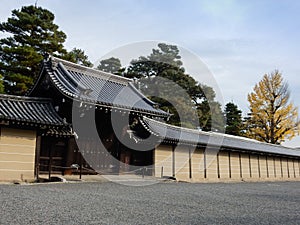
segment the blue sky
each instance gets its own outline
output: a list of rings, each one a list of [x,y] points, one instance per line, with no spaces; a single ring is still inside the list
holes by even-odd
[[[168,42],[176,44],[198,56],[213,74],[215,80],[214,84],[218,86],[225,103],[232,101],[238,105],[245,114],[248,110],[247,95],[264,74],[277,69],[282,72],[285,79],[290,84],[291,98],[296,106],[300,107],[300,67],[299,63],[300,55],[300,12],[300,1],[287,0],[283,1],[271,0],[267,1],[259,0],[250,1],[236,0],[205,1],[197,0],[193,1],[167,0],[163,1],[153,0],[149,1],[137,0],[109,0],[104,1],[98,0],[39,0],[38,5],[48,9],[54,13],[56,17],[55,22],[67,35],[66,47],[70,50],[74,47],[82,48],[93,62],[123,46],[133,43],[152,40]],[[1,0],[0,15],[0,21],[5,21],[11,14],[11,10],[25,5],[34,4],[36,0]],[[291,146],[300,146],[300,136],[284,144]],[[199,82],[203,82],[200,74],[192,74]],[[145,54],[151,50],[145,50]]]

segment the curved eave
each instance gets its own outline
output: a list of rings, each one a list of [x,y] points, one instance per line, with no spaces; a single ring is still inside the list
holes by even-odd
[[[112,110],[117,110],[124,111],[132,113],[139,115],[148,115],[152,117],[168,117],[164,114],[161,114],[150,111],[140,109],[136,108],[132,108],[120,105],[113,105],[108,103],[102,102],[92,101],[88,99],[82,98],[75,98],[77,97],[71,99],[81,102],[79,101],[81,101],[87,104],[92,104],[98,107],[106,107],[111,109]]]
[[[80,97],[82,96],[75,95],[67,91],[63,91],[62,89],[61,93],[68,97],[70,97],[72,100],[81,101],[88,104],[92,104],[101,107],[106,107],[114,109],[127,111],[132,112],[139,114],[145,114],[150,115],[156,117],[162,117],[166,118],[170,116],[169,114],[156,112],[154,111],[142,109],[140,108],[130,107],[118,104],[113,104],[105,102],[98,101],[94,101],[88,98]],[[61,90],[60,88],[57,89]]]

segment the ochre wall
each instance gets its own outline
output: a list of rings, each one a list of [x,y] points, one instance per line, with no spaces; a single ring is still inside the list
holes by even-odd
[[[198,149],[193,149],[193,151],[191,154],[191,163],[192,169],[191,167],[192,175],[192,179],[196,180],[203,179],[204,177],[204,150],[202,149],[196,148]]]
[[[281,162],[282,160],[282,168],[283,174],[283,178],[288,178],[288,174],[287,159],[286,158],[282,158]]]
[[[247,179],[251,178],[250,169],[249,162],[250,164],[250,155],[245,153],[241,153],[241,160],[242,174],[242,178]]]
[[[220,178],[223,179],[229,179],[230,175],[229,168],[229,152],[225,151],[221,151],[223,152],[219,152],[219,164]]]
[[[175,157],[175,173],[177,178],[184,181],[189,179],[190,178],[189,161],[189,151],[193,151],[187,146],[178,146],[174,149]]]
[[[269,178],[273,178],[273,179],[275,178],[274,163],[274,157],[270,156],[267,156],[268,168],[268,172]]]
[[[163,165],[163,176],[172,176],[174,171],[177,180],[186,181],[205,181],[240,180],[251,180],[255,181],[260,180],[287,180],[300,179],[300,160],[295,158],[289,158],[282,156],[276,156],[263,154],[242,152],[226,150],[218,151],[218,149],[208,148],[197,148],[189,146],[177,146],[174,148],[170,145],[159,145],[155,151],[155,176],[160,177],[161,175],[161,168]]]
[[[279,157],[274,157],[275,159],[275,166],[276,178],[278,178],[278,179],[282,177],[282,171],[280,159]]]
[[[14,180],[19,181],[31,180],[34,179],[35,152],[36,144],[36,131],[28,130],[23,130],[1,127],[0,148],[0,181],[10,181]]]
[[[172,146],[168,145],[159,145],[154,152],[155,172],[155,176],[160,178],[163,172],[163,176],[172,176]]]
[[[239,179],[241,178],[240,169],[240,162],[239,153],[235,152],[231,152],[230,155],[230,160],[231,174],[231,178],[234,179]]]
[[[218,179],[218,173],[217,156],[218,152],[213,149],[206,149],[205,155],[206,173],[206,179],[212,179],[210,180]]]
[[[298,165],[299,167],[298,160],[294,159],[293,159],[293,176],[295,179],[298,175],[299,177],[299,168]]]
[[[260,173],[260,178],[267,178],[268,176],[267,165],[266,156],[264,155],[259,155],[259,159]]]

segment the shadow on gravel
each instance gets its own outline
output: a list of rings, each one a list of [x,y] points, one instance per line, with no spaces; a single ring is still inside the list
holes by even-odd
[[[50,179],[46,178],[40,178],[35,181],[35,183],[41,183],[56,182],[66,182],[67,180],[65,178],[53,176],[54,177],[50,177]]]

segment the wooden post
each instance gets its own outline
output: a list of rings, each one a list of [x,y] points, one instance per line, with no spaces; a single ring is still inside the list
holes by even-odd
[[[296,178],[295,166],[294,162],[295,160],[293,158],[293,168],[294,174],[294,178]]]
[[[52,148],[53,147],[50,147],[49,152],[49,160],[48,171],[48,175],[49,181],[51,179],[51,175],[52,165],[52,150],[51,152]]]
[[[207,170],[206,165],[206,150],[204,150],[203,153],[203,164],[204,174],[204,178],[207,178],[207,173],[206,168]]]
[[[281,177],[283,177],[283,173],[282,162],[282,158],[280,156],[280,161],[281,173]]]
[[[229,169],[229,178],[231,178],[231,159],[230,150],[228,153]]]
[[[249,166],[250,178],[252,178],[252,174],[251,163],[251,156],[249,152]]]
[[[152,164],[151,162],[152,166],[152,174],[151,172],[152,176],[155,176],[156,172],[155,161],[155,147],[152,151]]]
[[[123,153],[121,147],[121,145],[118,138],[115,135],[113,140],[114,140],[116,144],[114,145],[114,149],[116,145],[116,149],[117,147],[116,151],[117,157],[116,155],[117,161],[115,167],[115,171],[112,172],[115,173],[119,174],[123,172],[124,172],[124,164],[122,163],[123,161]],[[125,162],[125,159],[124,160]]]
[[[290,178],[289,164],[288,157],[287,159],[287,168],[288,178]]]
[[[191,180],[192,176],[192,167],[191,154],[191,150],[189,146],[189,177]]]
[[[67,142],[67,146],[66,159],[66,165],[64,166],[69,167],[75,162],[74,157],[76,157],[77,153],[73,150],[75,150],[75,144],[76,146],[75,139],[73,138],[69,138]],[[72,169],[66,169],[64,172],[65,174],[70,175],[72,174]]]
[[[204,178],[207,178],[207,173],[206,160],[206,151],[205,149],[203,153],[204,155]]]
[[[80,158],[80,168],[79,179],[82,179],[82,155]]]
[[[268,163],[268,156],[266,156],[266,164],[267,174],[267,178],[269,178],[269,174]]]
[[[298,159],[298,163],[299,175],[300,177],[300,159]]]
[[[276,179],[276,167],[275,160],[275,156],[273,156],[273,160],[274,168],[274,176]]]
[[[35,161],[35,172],[36,180],[39,180],[39,176],[40,158],[41,142],[41,136],[39,135],[37,135],[36,140],[36,146]]]
[[[258,168],[259,178],[261,178],[261,174],[260,165],[259,155],[257,155],[258,164]]]
[[[175,147],[176,146],[172,145],[172,176],[175,177]]]
[[[242,168],[241,157],[241,153],[239,153],[239,159],[240,173],[240,178],[242,178]]]
[[[218,178],[220,178],[220,172],[219,159],[219,153],[217,153],[217,170]]]

